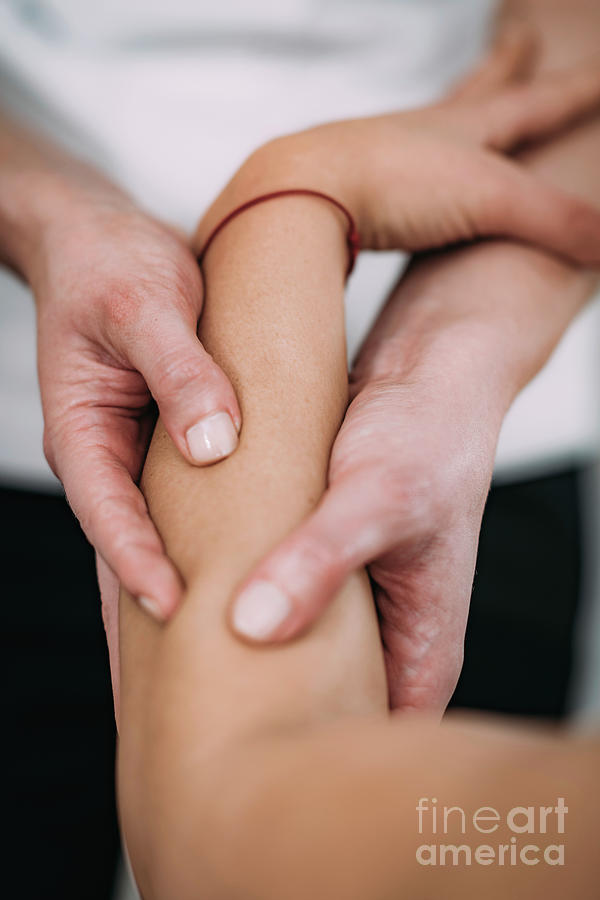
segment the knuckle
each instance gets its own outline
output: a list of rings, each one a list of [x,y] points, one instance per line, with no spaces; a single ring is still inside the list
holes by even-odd
[[[160,541],[156,532],[145,527],[150,522],[144,499],[140,493],[135,491],[130,494],[109,492],[93,500],[80,511],[79,519],[85,533],[104,537],[104,543],[110,545],[111,556],[120,555],[127,546],[133,543],[142,544],[150,549],[160,546]]]
[[[302,560],[302,566],[306,571],[313,572],[329,572],[336,571],[342,566],[342,557],[330,541],[321,534],[319,535],[311,535],[305,536],[298,550],[297,558]]]
[[[91,512],[98,523],[107,520],[114,523],[116,533],[120,531],[118,525],[126,518],[130,519],[132,515],[136,518],[144,517],[146,513],[145,504],[142,496],[136,493],[132,496],[120,494],[107,493],[95,501],[91,507]]]
[[[103,287],[98,298],[99,305],[104,312],[104,316],[109,328],[119,331],[130,328],[138,322],[142,307],[143,301],[139,287],[134,288],[127,280],[116,280],[110,282]]]
[[[157,389],[163,401],[175,401],[182,391],[193,384],[196,390],[198,386],[198,381],[202,379],[202,388],[204,392],[208,392],[214,383],[213,365],[207,365],[207,361],[202,359],[200,355],[181,351],[177,348],[172,348],[163,352],[156,364],[158,375]]]
[[[79,425],[76,411],[71,410],[68,416],[63,409],[58,411],[54,410],[52,416],[45,419],[42,441],[43,453],[53,473],[62,481],[68,467],[69,461],[83,449],[85,429]]]
[[[415,536],[424,536],[429,533],[436,518],[436,513],[439,505],[438,498],[438,492],[432,476],[424,471],[411,473],[407,475],[399,475],[388,480],[380,480],[377,488],[378,492],[376,499],[386,513],[391,526],[402,523],[403,529],[409,529]]]
[[[108,281],[97,295],[97,300],[106,323],[113,334],[136,335],[145,331],[151,332],[165,311],[175,311],[181,314],[190,325],[194,324],[200,309],[201,289],[200,276],[190,255],[190,262],[162,261],[160,267],[143,277],[137,276],[133,278],[129,275]]]
[[[136,554],[161,553],[162,549],[158,541],[154,542],[147,540],[138,540],[133,537],[125,537],[120,541],[115,540],[111,548],[112,554],[115,561],[115,570],[120,573],[124,572]]]
[[[137,527],[131,516],[148,518],[143,501],[138,505],[137,501],[109,496],[97,503],[90,513],[90,523],[95,533],[109,534],[105,542],[105,551],[107,559],[118,573],[124,572],[131,562],[134,555],[140,553],[162,553],[162,545],[157,533],[153,529]]]

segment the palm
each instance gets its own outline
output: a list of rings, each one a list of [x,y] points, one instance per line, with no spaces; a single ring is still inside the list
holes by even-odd
[[[352,484],[346,520],[368,517],[373,529],[381,531],[374,542],[386,548],[373,557],[368,567],[379,617],[392,708],[443,709],[450,697],[458,677],[475,560],[478,533],[491,472],[464,454],[458,430],[454,447],[450,422],[455,418],[425,395],[419,397],[415,385],[367,383],[352,401],[332,451],[329,478],[330,490]]]
[[[462,664],[462,650],[469,604],[473,562],[470,558],[472,547],[465,547],[464,560],[456,551],[456,545],[450,536],[445,545],[432,539],[432,546],[425,549],[398,547],[369,566],[378,614],[388,682],[390,705],[393,709],[444,709],[453,692]]]

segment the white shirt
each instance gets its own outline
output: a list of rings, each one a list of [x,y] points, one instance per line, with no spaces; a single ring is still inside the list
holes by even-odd
[[[191,230],[203,210],[251,150],[273,136],[333,118],[364,115],[421,104],[437,96],[478,58],[486,41],[495,0],[219,0],[128,0],[26,0],[0,1],[0,69],[3,100],[52,137],[100,167],[154,213]],[[524,391],[505,422],[497,460],[498,473],[508,475],[528,465],[545,468],[594,455],[599,444],[600,416],[596,396],[599,362],[600,304],[593,305],[579,318],[542,374]],[[55,485],[41,451],[42,424],[35,370],[35,329],[31,297],[8,273],[0,273],[0,479],[50,489]],[[347,324],[349,355],[353,353],[373,321],[399,266],[398,254],[363,254],[347,291]]]

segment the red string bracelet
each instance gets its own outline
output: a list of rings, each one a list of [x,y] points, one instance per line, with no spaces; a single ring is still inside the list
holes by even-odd
[[[201,266],[211,244],[220,231],[231,221],[245,211],[254,206],[267,201],[289,195],[306,195],[321,198],[333,204],[345,215],[348,221],[347,243],[349,254],[349,262],[346,277],[350,275],[354,267],[356,259],[360,249],[360,238],[352,214],[341,202],[329,195],[317,190],[301,188],[290,188],[260,195],[240,205],[227,214],[212,230],[198,256],[198,261]]]

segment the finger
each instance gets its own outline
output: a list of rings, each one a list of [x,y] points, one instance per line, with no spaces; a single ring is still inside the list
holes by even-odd
[[[474,573],[478,531],[478,527],[454,530],[449,526],[437,532],[437,539],[401,566],[387,558],[382,568],[376,560],[371,570],[387,674],[390,708],[419,710],[441,714],[454,691],[462,667],[464,642]]]
[[[474,117],[474,123],[483,142],[496,149],[507,150],[525,142],[544,138],[566,127],[586,115],[600,108],[600,64],[596,63],[567,72],[554,73],[529,84],[508,89],[489,99]]]
[[[59,460],[56,469],[65,489],[68,500],[88,539],[117,576],[122,584],[146,612],[159,621],[167,620],[178,605],[182,590],[180,579],[173,566],[166,556],[162,543],[149,515],[145,501],[126,468],[112,452],[102,445],[79,441],[75,438],[63,444],[70,447],[67,457]]]
[[[148,328],[140,330],[131,344],[128,355],[130,363],[141,373],[158,405],[163,422],[171,438],[183,456],[192,464],[203,465],[213,463],[230,455],[237,448],[241,414],[235,393],[227,376],[204,349],[198,338],[193,324],[184,320],[175,310],[168,310],[153,318]]]
[[[257,567],[238,592],[229,611],[229,622],[235,633],[249,640],[267,642],[282,641],[302,633],[319,617],[350,574],[386,550],[389,541],[402,539],[401,529],[390,515],[389,502],[384,479],[379,478],[379,486],[375,485],[372,478],[349,477],[330,487],[313,513],[265,559]]]
[[[502,236],[529,242],[561,255],[576,263],[594,267],[600,265],[600,211],[580,199],[552,186],[511,161],[491,153],[474,161],[462,197],[463,213],[471,222],[462,237]]]
[[[517,81],[526,80],[530,75],[538,55],[539,43],[534,31],[524,23],[510,25],[502,29],[489,54],[477,68],[455,86],[449,95],[447,100],[473,100],[489,96],[505,85]]]
[[[119,725],[120,672],[119,631],[119,583],[115,574],[100,555],[96,552],[96,568],[101,599],[102,618],[105,630],[108,648],[114,710],[118,731]]]
[[[443,637],[429,641],[426,649],[416,648],[410,635],[383,620],[381,631],[388,687],[389,705],[392,710],[412,710],[442,715],[453,694],[462,668],[464,635],[452,642]],[[435,632],[435,622],[422,621],[421,626]]]

